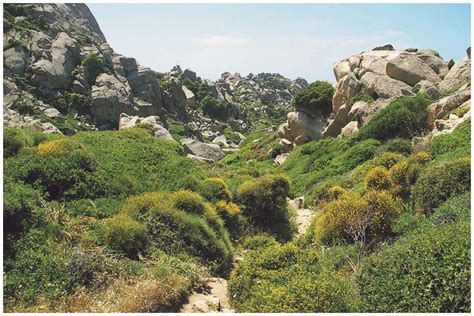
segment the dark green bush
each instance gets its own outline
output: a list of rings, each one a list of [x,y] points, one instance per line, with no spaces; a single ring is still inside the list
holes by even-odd
[[[359,91],[359,92],[347,101],[347,104],[351,105],[351,106],[357,102],[362,101],[369,103],[373,102],[374,100],[372,97],[365,92],[363,91]]]
[[[3,135],[3,151],[4,159],[13,156],[17,155],[21,148],[33,145],[33,141],[30,134],[26,130],[13,128],[5,128]]]
[[[232,104],[224,100],[219,100],[214,98],[210,96],[205,96],[201,101],[201,105],[204,113],[209,116],[216,119],[226,121],[231,117],[233,113],[233,109]]]
[[[412,152],[412,145],[410,140],[403,139],[399,138],[394,138],[396,139],[391,139],[381,146],[380,151],[386,152],[390,152],[399,153],[405,155],[410,155]]]
[[[470,223],[461,223],[427,229],[417,232],[397,241],[393,245],[383,246],[381,251],[367,258],[363,263],[358,278],[358,282],[366,312],[402,312],[406,313],[423,312],[470,312],[471,301],[470,274]]]
[[[239,202],[243,207],[243,215],[249,218],[251,224],[264,229],[271,233],[276,235],[279,239],[286,240],[290,240],[294,228],[292,222],[291,215],[288,209],[286,200],[289,190],[289,181],[284,175],[268,175],[260,178],[243,183],[237,190],[237,198]]]
[[[326,268],[319,262],[319,255],[314,249],[302,250],[290,243],[283,246],[277,243],[263,247],[259,247],[245,255],[245,259],[232,274],[229,284],[229,291],[232,302],[237,312],[314,312],[349,312],[357,309],[358,299],[357,291],[351,282],[340,276],[337,271]]]
[[[240,237],[240,236],[247,225],[245,218],[241,215],[241,211],[239,207],[235,204],[231,202],[227,202],[223,200],[221,200],[215,203],[216,212],[221,219],[223,220],[225,228],[230,232],[233,237]]]
[[[394,138],[410,139],[421,134],[429,130],[427,105],[431,102],[426,96],[420,94],[414,97],[402,97],[393,101],[385,108],[373,119],[366,125],[361,128],[355,138],[361,140],[371,138],[383,141]]]
[[[35,208],[38,207],[41,197],[38,191],[25,184],[18,182],[14,182],[10,179],[4,179],[3,204],[3,208],[4,232],[7,236],[9,234],[15,235],[23,231],[25,227],[28,227],[28,220],[31,216]]]
[[[90,85],[94,84],[97,77],[100,73],[103,73],[108,72],[108,68],[105,65],[105,61],[103,58],[91,53],[82,60],[81,64],[84,68],[86,79]]]
[[[470,191],[471,174],[470,158],[460,158],[453,161],[450,161],[435,165],[430,166],[421,172],[413,189],[413,193],[418,211],[422,213],[429,214],[437,207],[439,206],[451,196]]]
[[[324,81],[315,81],[306,88],[300,91],[294,96],[293,100],[293,104],[297,111],[302,111],[307,113],[312,116],[320,115],[325,116],[329,115],[332,111],[332,98],[334,93],[334,89],[332,85],[328,82]]]

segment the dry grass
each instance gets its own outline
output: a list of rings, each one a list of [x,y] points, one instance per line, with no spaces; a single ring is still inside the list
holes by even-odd
[[[181,305],[186,295],[190,289],[190,284],[183,277],[176,275],[172,275],[164,279],[160,280],[149,279],[143,276],[133,279],[126,280],[120,279],[114,281],[102,293],[93,294],[82,291],[72,298],[66,309],[67,312],[170,312],[177,311]]]

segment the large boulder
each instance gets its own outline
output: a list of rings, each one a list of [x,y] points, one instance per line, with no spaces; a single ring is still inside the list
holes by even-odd
[[[190,69],[185,69],[181,76],[184,78],[188,78],[189,80],[194,81],[197,79],[196,73]]]
[[[441,92],[448,92],[455,88],[459,85],[468,80],[470,80],[471,76],[471,59],[465,58],[455,63],[444,78],[439,84],[439,88]]]
[[[417,57],[429,66],[440,78],[444,78],[448,72],[449,70],[448,62],[445,61],[441,58],[431,54],[419,53],[418,52]]]
[[[348,101],[354,96],[358,93],[361,87],[361,83],[353,73],[349,73],[349,74],[345,76],[338,81],[336,85],[335,92],[333,96],[332,102],[333,112],[338,112],[339,107]]]
[[[137,114],[137,110],[133,104],[133,96],[132,91],[127,82],[123,82],[116,78],[115,76],[103,73],[97,77],[95,84],[92,88],[91,97],[92,99],[91,112],[94,119],[98,124],[113,122],[118,122],[120,117],[121,113],[133,114]]]
[[[351,108],[351,103],[344,103],[339,109],[334,117],[334,119],[326,128],[323,133],[324,138],[328,136],[335,137],[340,134],[343,127],[354,118],[354,112],[350,112]],[[362,102],[367,103],[363,101],[356,102],[355,106],[361,106],[356,103]]]
[[[423,92],[425,93],[434,101],[438,100],[440,96],[440,93],[438,89],[435,84],[429,81],[425,80],[420,80],[412,89],[413,93]]]
[[[193,139],[185,138],[181,140],[182,146],[185,153],[211,160],[216,161],[220,159],[224,156],[224,152],[221,149],[219,145],[215,144],[210,144],[204,143]]]
[[[33,74],[32,79],[38,86],[50,89],[64,89],[68,88],[71,82],[71,72],[79,62],[79,46],[75,40],[70,37],[66,32],[60,32],[52,44],[51,51],[51,61],[46,59],[42,59],[32,65],[31,70]]]
[[[451,95],[443,98],[436,102],[429,105],[428,108],[429,113],[430,123],[434,123],[435,119],[441,119],[454,109],[458,108],[460,106],[471,98],[471,93],[470,86],[465,89],[458,91]]]
[[[7,69],[11,75],[19,75],[19,76],[23,75],[25,71],[26,61],[26,52],[22,46],[18,46],[10,48],[4,51],[4,65]]]
[[[119,121],[119,130],[125,129],[136,126],[138,123],[151,126],[153,129],[155,137],[164,138],[170,140],[174,140],[172,136],[167,129],[163,127],[160,123],[161,123],[160,118],[157,116],[142,117],[136,116],[130,116],[125,113],[121,113]]]
[[[139,98],[154,105],[157,114],[163,103],[160,86],[158,80],[154,71],[149,68],[140,66],[136,69],[134,69],[127,75],[127,79],[133,92],[134,96]]]
[[[340,136],[344,137],[348,137],[353,135],[358,132],[358,122],[356,121],[352,121],[348,123],[343,127],[341,131]]]
[[[427,80],[433,82],[437,82],[441,80],[441,79],[433,69],[426,63],[415,54],[411,53],[400,53],[395,56],[393,56],[387,59],[386,72],[388,76],[392,78],[403,82],[411,86],[413,86],[417,83],[422,80]]]
[[[186,99],[186,105],[190,107],[194,107],[196,102],[196,98],[193,92],[187,88],[187,87],[183,85],[182,88],[184,94]]]
[[[336,80],[340,80],[343,77],[350,73],[351,71],[350,67],[349,62],[348,60],[344,60],[342,61],[334,64],[333,67],[333,71],[336,78]]]
[[[403,82],[389,77],[385,75],[381,75],[370,72],[366,72],[361,78],[362,85],[367,92],[374,97],[378,99],[378,97],[387,99],[388,98],[397,97],[405,95],[414,95],[411,91],[412,89],[409,85]]]
[[[324,129],[325,125],[321,119],[312,117],[303,112],[290,112],[287,116],[287,127],[280,127],[285,130],[283,137],[293,142],[298,145],[299,145],[311,140],[316,140],[322,138],[322,133]]]

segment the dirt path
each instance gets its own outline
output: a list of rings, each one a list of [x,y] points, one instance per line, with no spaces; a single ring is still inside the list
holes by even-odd
[[[298,228],[296,236],[300,236],[304,234],[308,228],[315,216],[314,212],[312,210],[304,208],[304,197],[298,197],[300,198],[296,198],[293,200],[289,199],[288,202],[289,206],[293,208],[296,212],[297,217],[296,220],[297,226]]]
[[[225,312],[229,313],[234,312],[230,305],[229,299],[227,295],[227,281],[222,278],[215,278],[213,277],[206,280],[206,290],[201,293],[193,292],[189,298],[187,303],[181,308],[180,312],[184,313],[207,312]]]
[[[215,312],[222,312],[231,313],[235,312],[232,308],[227,293],[227,280],[222,278],[212,277],[205,280],[205,290],[201,292],[194,292],[189,296],[188,301],[181,309],[180,312],[184,313]],[[304,208],[304,197],[300,197],[288,201],[289,206],[295,209],[297,217],[296,219],[298,230],[296,235],[300,236],[304,234],[308,228],[315,215],[313,211]],[[244,258],[238,255],[235,259],[235,265]]]

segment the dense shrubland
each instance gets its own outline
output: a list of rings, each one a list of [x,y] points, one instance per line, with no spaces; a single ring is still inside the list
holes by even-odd
[[[4,295],[6,311],[85,311],[140,311],[177,311],[191,290],[200,288],[208,275],[229,277],[229,294],[234,307],[239,312],[432,312],[470,311],[470,122],[463,123],[453,133],[432,138],[424,148],[411,148],[411,138],[425,133],[425,97],[397,99],[355,136],[347,138],[326,138],[296,147],[282,166],[272,166],[274,157],[283,152],[277,135],[266,130],[249,134],[239,149],[212,166],[186,159],[178,144],[154,137],[147,128],[131,128],[123,131],[81,132],[69,137],[10,129],[4,131]],[[287,198],[305,195],[306,206],[314,209],[317,215],[304,235],[295,238],[295,213],[287,204]],[[243,251],[244,258],[232,272],[232,258]],[[175,131],[177,135],[186,135],[186,130]],[[324,107],[321,96],[316,107]],[[324,86],[317,89],[331,94]]]
[[[426,103],[423,96],[412,98],[402,98],[391,104],[377,121],[351,138],[334,139],[328,138],[298,146],[279,170],[286,171],[292,181],[291,196],[306,195],[306,205],[315,207],[317,215],[305,235],[286,244],[281,244],[262,235],[245,241],[244,245],[248,251],[242,264],[232,273],[229,290],[237,311],[246,312],[347,312],[437,312],[470,311],[470,122],[463,123],[451,134],[439,136],[429,141],[425,149],[413,151],[410,141],[411,137],[421,135],[425,129],[412,129],[419,123],[423,124]],[[396,124],[399,130],[395,133],[383,134]],[[405,105],[411,110],[404,112],[400,104]],[[397,120],[399,115],[406,118],[403,123]],[[330,266],[323,262],[329,255]]]

